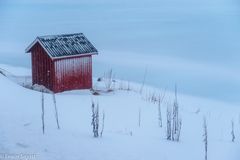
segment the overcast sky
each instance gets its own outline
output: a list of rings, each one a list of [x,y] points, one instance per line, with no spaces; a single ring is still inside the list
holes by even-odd
[[[30,59],[29,55],[24,53],[25,48],[33,41],[36,36],[41,35],[83,32],[95,46],[99,50],[100,54],[94,58],[94,75],[99,76],[105,70],[109,68],[113,68],[119,77],[134,81],[141,81],[144,69],[147,65],[149,71],[147,81],[150,84],[159,87],[167,87],[172,90],[174,83],[179,84],[180,91],[183,93],[226,101],[240,104],[240,68],[240,1],[236,0],[185,0],[181,1],[177,0],[130,0],[118,1],[106,0],[102,1],[94,0],[84,0],[80,1],[68,0],[55,0],[51,1],[43,0],[0,0],[0,63],[10,63],[14,65],[18,65],[30,67]]]

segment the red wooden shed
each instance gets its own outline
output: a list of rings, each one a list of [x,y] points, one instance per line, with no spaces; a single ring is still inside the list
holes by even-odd
[[[88,89],[92,88],[92,55],[98,54],[98,52],[95,48],[81,32],[76,34],[53,35],[37,37],[30,45],[26,50],[26,53],[31,53],[32,65],[32,84],[42,85],[54,92],[54,93],[61,92],[68,90],[81,89]]]

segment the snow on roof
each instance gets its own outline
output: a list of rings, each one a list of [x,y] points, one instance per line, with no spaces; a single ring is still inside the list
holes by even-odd
[[[98,51],[97,50],[88,40],[84,35],[83,33],[78,33],[74,34],[71,34],[55,35],[41,36],[36,38],[36,39],[26,50],[27,53],[31,51],[32,48],[38,41],[40,44],[50,56],[50,57],[54,58],[66,56],[74,56],[82,54],[97,54]]]

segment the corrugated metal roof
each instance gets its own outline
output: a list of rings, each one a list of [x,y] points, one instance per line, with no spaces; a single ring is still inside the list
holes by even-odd
[[[84,35],[83,33],[78,33],[74,34],[70,34],[56,35],[43,36],[37,37],[35,41],[26,49],[26,52],[30,52],[31,48],[38,42],[39,42],[49,55],[54,58],[66,56],[74,56],[82,54],[88,54],[97,53],[97,52],[96,48],[92,45]]]

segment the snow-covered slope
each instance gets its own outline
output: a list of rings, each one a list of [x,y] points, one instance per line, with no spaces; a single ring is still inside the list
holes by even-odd
[[[78,159],[83,160],[155,160],[159,159],[170,160],[177,160],[181,159],[188,160],[200,160],[204,159],[203,127],[203,116],[206,116],[208,125],[209,143],[209,159],[216,160],[238,160],[240,157],[239,151],[240,147],[240,124],[238,116],[240,113],[240,107],[226,104],[219,102],[183,95],[179,95],[178,99],[180,107],[180,113],[182,120],[182,130],[180,142],[166,141],[166,110],[167,104],[173,104],[173,93],[167,92],[162,107],[163,128],[158,127],[158,112],[157,104],[152,103],[145,100],[148,95],[154,91],[156,95],[162,91],[146,86],[142,94],[135,91],[116,90],[113,92],[103,94],[98,96],[94,96],[88,91],[74,91],[62,93],[56,95],[57,103],[59,114],[60,130],[57,129],[52,95],[45,93],[45,135],[42,134],[41,125],[41,93],[24,88],[4,77],[0,74],[0,94],[1,100],[0,111],[0,153],[17,154],[15,153],[36,154],[36,159],[49,160],[64,160],[62,159],[74,160]],[[100,112],[100,122],[104,109],[105,115],[105,125],[103,137],[99,138],[93,138],[91,123],[91,101],[99,102]],[[235,128],[236,141],[231,143],[231,120],[234,120]],[[131,88],[135,90],[139,88],[138,84],[130,83]],[[138,125],[139,113],[141,109],[141,126]],[[21,72],[20,71],[11,67],[13,71]],[[95,86],[101,86],[101,84],[95,84]],[[116,83],[123,83],[117,80]]]

